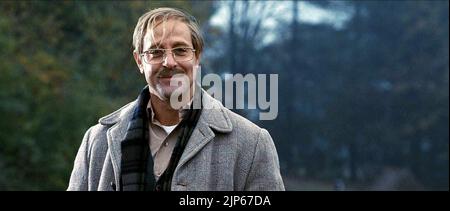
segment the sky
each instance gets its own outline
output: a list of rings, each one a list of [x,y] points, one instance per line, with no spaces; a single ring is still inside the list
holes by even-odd
[[[257,17],[262,14],[258,14],[261,10],[262,4],[269,4],[268,10],[269,16],[263,18],[262,26],[264,30],[268,32],[263,36],[263,44],[269,44],[275,40],[275,33],[270,33],[271,31],[276,32],[277,23],[281,21],[285,22],[289,22],[293,19],[292,10],[293,1],[250,1],[250,9],[246,12],[248,12],[249,17]],[[343,27],[346,21],[351,18],[351,14],[352,13],[337,9],[333,10],[329,9],[324,9],[304,1],[298,1],[298,7],[299,15],[298,20],[300,23],[311,24],[329,24],[338,29]],[[230,1],[219,1],[218,4],[219,8],[209,21],[210,25],[226,30],[227,30],[230,13],[229,8]],[[239,14],[242,14],[242,2],[237,0],[236,5]],[[335,3],[339,5],[339,2]]]

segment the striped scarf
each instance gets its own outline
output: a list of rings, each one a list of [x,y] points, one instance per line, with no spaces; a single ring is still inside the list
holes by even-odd
[[[202,109],[193,109],[194,102],[189,109],[184,110],[181,122],[180,121],[181,132],[171,156],[168,166],[165,171],[156,182],[153,171],[153,161],[148,142],[149,139],[148,118],[146,114],[146,108],[150,97],[148,85],[141,92],[137,100],[137,105],[133,111],[133,115],[129,123],[125,137],[121,144],[122,153],[120,186],[119,190],[126,191],[170,191],[172,177],[179,160],[194,129],[198,121]],[[197,85],[194,100],[201,100],[201,88]]]

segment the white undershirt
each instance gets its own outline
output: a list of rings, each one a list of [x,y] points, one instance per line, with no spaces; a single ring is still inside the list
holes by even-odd
[[[166,134],[170,134],[176,127],[178,124],[175,125],[170,126],[166,126],[162,125],[160,126],[165,130]]]

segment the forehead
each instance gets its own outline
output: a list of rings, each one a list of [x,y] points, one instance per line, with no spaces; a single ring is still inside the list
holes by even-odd
[[[179,20],[173,19],[169,19],[166,21],[157,23],[153,29],[149,28],[146,33],[144,39],[143,47],[144,51],[147,49],[155,47],[166,48],[171,48],[182,45],[192,47],[192,43],[191,34],[190,30],[186,23]]]

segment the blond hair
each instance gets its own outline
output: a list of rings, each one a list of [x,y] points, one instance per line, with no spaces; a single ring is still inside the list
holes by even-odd
[[[203,49],[204,42],[197,22],[194,17],[185,12],[178,9],[172,8],[168,8],[164,7],[151,10],[141,16],[138,21],[133,34],[133,41],[134,51],[138,53],[142,53],[143,49],[143,41],[147,30],[152,29],[161,23],[165,23],[169,18],[175,18],[182,21],[187,25],[190,30],[191,34],[192,43],[195,50],[196,57],[198,58]],[[152,39],[154,36],[152,33]]]

